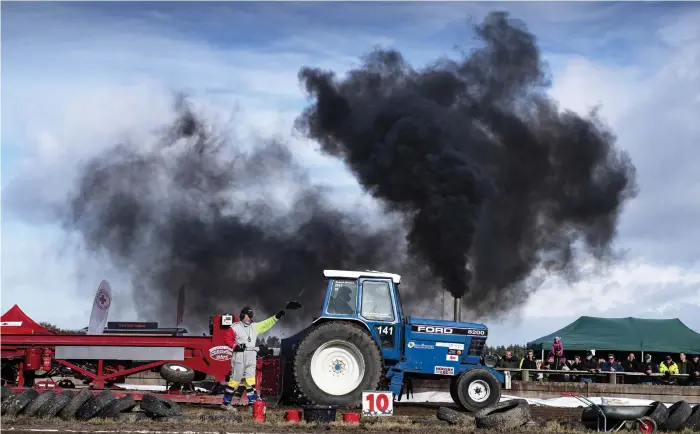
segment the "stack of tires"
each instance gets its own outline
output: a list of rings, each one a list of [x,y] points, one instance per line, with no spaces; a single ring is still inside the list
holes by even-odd
[[[138,403],[129,395],[118,398],[109,390],[105,390],[96,395],[86,388],[81,390],[77,393],[71,390],[64,390],[61,394],[51,390],[40,392],[34,389],[30,389],[15,394],[9,389],[2,387],[1,413],[5,416],[20,416],[44,418],[60,418],[64,420],[72,420],[85,421],[93,419],[115,419],[125,421],[135,421],[143,419],[151,419],[164,421],[182,419],[182,411],[178,404],[151,394],[145,394],[139,404],[141,411],[133,411]]]
[[[439,407],[437,414],[437,418],[453,425],[461,425],[474,421],[477,428],[504,430],[510,430],[530,425],[532,422],[530,405],[526,400],[520,399],[512,399],[514,400],[503,401],[483,409],[479,411],[472,416],[466,413],[461,412],[445,407]]]
[[[700,433],[700,404],[692,406],[687,402],[683,400],[675,403],[671,406],[667,408],[663,403],[657,401],[652,404],[652,409],[648,416],[653,419],[657,426],[659,431],[670,432],[675,432],[682,431],[686,429]]]

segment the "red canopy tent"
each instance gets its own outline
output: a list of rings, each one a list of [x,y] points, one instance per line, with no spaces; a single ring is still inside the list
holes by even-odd
[[[29,317],[16,305],[15,305],[4,313],[0,319],[0,333],[7,334],[58,334],[53,331],[40,325]]]

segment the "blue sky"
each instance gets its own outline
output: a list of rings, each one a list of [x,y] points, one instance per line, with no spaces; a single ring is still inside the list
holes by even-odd
[[[620,230],[620,244],[629,249],[628,260],[605,277],[587,280],[571,289],[554,280],[508,321],[490,323],[494,342],[524,342],[563,326],[580,315],[677,317],[700,331],[700,225],[700,179],[695,168],[700,161],[700,76],[700,5],[694,2],[450,3],[416,3],[219,2],[35,3],[2,3],[2,311],[17,303],[34,318],[77,327],[86,325],[92,297],[100,280],[108,277],[117,298],[112,315],[123,319],[136,318],[125,275],[103,260],[83,252],[79,242],[61,231],[54,213],[70,189],[77,162],[122,139],[147,140],[156,125],[168,122],[171,92],[185,90],[214,115],[227,119],[236,110],[236,132],[246,135],[273,135],[287,139],[316,179],[335,186],[339,203],[351,198],[368,202],[341,163],[316,153],[314,145],[292,133],[291,123],[306,102],[297,80],[297,71],[306,64],[344,72],[358,63],[358,57],[376,45],[398,48],[416,66],[472,44],[466,22],[501,8],[528,24],[551,67],[554,82],[550,92],[564,108],[584,113],[597,104],[617,134],[619,145],[630,152],[638,169],[641,189],[639,197],[624,210]],[[415,306],[417,314],[434,314],[429,306]],[[549,307],[554,298],[562,308],[554,313]]]

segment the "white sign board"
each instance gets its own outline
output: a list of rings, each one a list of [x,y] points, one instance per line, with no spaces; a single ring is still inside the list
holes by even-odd
[[[370,391],[368,392],[363,392],[362,397],[362,416],[393,416],[393,393],[389,391]]]

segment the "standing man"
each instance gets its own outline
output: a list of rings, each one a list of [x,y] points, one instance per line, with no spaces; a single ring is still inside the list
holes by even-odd
[[[231,411],[234,397],[236,405],[242,396],[243,390],[245,390],[249,405],[259,399],[256,390],[256,371],[257,349],[255,345],[258,336],[271,329],[285,313],[284,309],[271,317],[259,322],[253,322],[254,313],[250,307],[244,307],[241,312],[238,321],[232,327],[235,339],[235,345],[232,360],[232,373],[224,395],[223,408]],[[245,381],[245,386],[241,385],[241,379]]]

